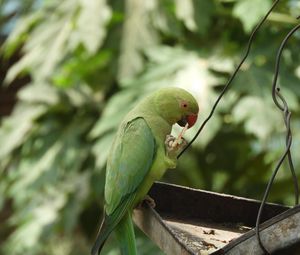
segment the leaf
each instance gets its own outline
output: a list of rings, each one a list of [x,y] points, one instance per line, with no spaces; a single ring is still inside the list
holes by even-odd
[[[286,93],[291,93],[295,96],[293,97],[300,97],[300,95],[298,84],[300,83],[300,76],[297,77],[296,72],[295,74],[291,73],[291,67],[287,65],[286,64],[281,64],[280,75],[279,74],[278,84],[281,88],[282,89],[282,93],[284,93],[288,90],[289,92]],[[296,99],[294,98],[292,101],[293,101]],[[289,104],[291,103],[288,100]]]
[[[195,21],[197,25],[197,32],[198,32],[202,35],[204,35],[207,31],[210,25],[212,20],[212,16],[215,10],[215,8],[214,1],[208,0],[200,0],[202,1],[197,0],[193,0],[194,6],[194,13]]]
[[[37,11],[37,12],[31,14],[20,18],[17,22],[14,29],[12,30],[7,39],[2,47],[2,51],[4,52],[5,57],[10,57],[21,45],[26,39],[27,38],[27,34],[31,27],[42,18],[42,12]]]
[[[278,131],[279,127],[283,127],[283,123],[280,114],[275,110],[274,106],[267,102],[264,102],[260,97],[247,96],[239,101],[235,107],[233,111],[233,116],[235,121],[239,123],[239,122],[243,122],[247,133],[253,134],[262,140],[266,140],[274,131]]]
[[[295,18],[299,16],[300,10],[300,4],[298,0],[289,0],[288,5],[289,10],[290,8],[290,12]]]
[[[207,0],[200,0],[202,1],[194,0],[187,0],[185,1],[175,0],[175,9],[176,17],[180,20],[182,20],[184,24],[187,29],[193,32],[199,32],[200,34],[204,34],[207,30],[210,24],[212,15],[214,10],[214,5],[213,1]]]
[[[32,186],[30,185],[35,185],[40,186],[38,181],[41,176],[45,176],[49,170],[50,171],[54,172],[53,171],[50,166],[53,166],[56,159],[61,151],[62,147],[62,143],[58,141],[58,142],[54,143],[39,159],[35,159],[33,163],[33,165],[27,164],[31,162],[28,162],[24,161],[23,174],[22,172],[20,173],[24,175],[19,179],[15,181],[10,190],[11,196],[14,196],[14,194],[17,194],[23,190],[27,190]],[[26,197],[22,198],[26,200]],[[21,165],[22,167],[22,162]]]
[[[60,215],[59,219],[61,222],[62,228],[64,233],[73,234],[73,230],[76,226],[79,217],[82,210],[82,206],[90,194],[90,172],[85,172],[83,173],[68,173],[68,176],[66,176],[66,180],[62,183],[61,188],[63,192],[68,194],[68,200]]]
[[[96,169],[101,170],[103,169],[106,164],[107,159],[109,154],[110,148],[113,142],[113,139],[116,133],[112,132],[108,134],[107,134],[99,139],[97,141],[93,147],[93,154],[95,155],[96,159]]]
[[[154,27],[166,36],[169,36],[174,38],[178,38],[182,36],[182,27],[181,23],[176,16],[174,9],[175,0],[166,0],[164,1],[157,1],[156,4],[151,21],[152,21]]]
[[[105,0],[79,0],[80,11],[77,19],[76,26],[76,32],[72,33],[72,37],[70,40],[71,48],[75,48],[82,42],[85,47],[90,55],[95,54],[101,45],[106,35],[106,26],[112,16],[112,12]]]
[[[133,77],[142,70],[144,63],[143,58],[141,54],[143,50],[150,46],[156,45],[158,41],[158,36],[156,32],[151,25],[150,16],[152,12],[155,8],[157,0],[139,1],[141,0],[126,0],[126,12],[125,19],[123,27],[123,35],[121,43],[121,51],[119,59],[118,79],[122,84]]]
[[[95,54],[91,56],[87,56],[86,52],[82,50],[80,53],[74,55],[73,59],[66,60],[61,68],[55,74],[53,78],[53,83],[58,87],[68,88],[74,86],[74,84],[83,84],[84,87],[86,84],[92,86],[96,83],[96,87],[104,87],[107,81],[111,79],[107,73],[107,69],[112,61],[112,55],[110,50],[104,49]]]
[[[183,21],[185,25],[190,31],[194,31],[197,30],[197,26],[194,17],[195,16],[193,2],[192,0],[187,0],[183,1],[179,0],[175,0],[175,7],[176,5],[175,12],[178,19]]]
[[[239,0],[235,5],[233,11],[233,15],[241,20],[242,23],[245,31],[249,33],[262,17],[264,16],[271,6],[272,1],[268,0]]]
[[[264,96],[269,96],[272,84],[272,77],[273,73],[267,68],[259,67],[254,64],[248,62],[244,66],[244,67],[239,73],[236,77],[234,81],[234,85],[236,89],[239,93],[244,93],[259,96],[263,95]]]
[[[89,135],[90,138],[96,138],[105,134],[105,133],[116,129],[119,124],[128,111],[132,108],[132,105],[135,101],[137,97],[138,91],[131,89],[126,90],[118,93],[110,99],[105,108],[100,119],[96,123],[92,129]]]
[[[4,247],[5,251],[9,254],[23,254],[29,252],[34,253],[37,247],[36,246],[42,234],[44,229],[47,225],[51,224],[57,220],[58,215],[59,211],[65,203],[66,199],[65,195],[58,190],[54,188],[48,188],[47,194],[43,193],[43,199],[38,199],[40,200],[38,205],[34,206],[35,205],[31,202],[28,209],[26,213],[23,217],[28,219],[25,221],[23,220],[19,222],[18,228],[11,234]],[[15,217],[15,221],[18,222],[19,221]]]
[[[41,106],[33,106],[19,105],[14,111],[13,115],[4,120],[1,127],[0,132],[1,147],[0,148],[0,159],[4,160],[10,153],[24,142],[27,138],[34,125],[34,120],[43,114],[46,110],[45,106],[39,105]]]
[[[233,59],[220,53],[216,53],[218,54],[214,54],[210,57],[208,59],[210,69],[217,72],[230,73],[234,70],[234,61]]]
[[[75,51],[83,43],[89,55],[94,55],[101,45],[106,35],[106,26],[111,17],[111,10],[106,4],[105,0],[75,0],[67,0],[62,2],[55,1],[49,4],[45,3],[38,17],[40,23],[33,28],[23,48],[25,54],[19,61],[10,68],[5,80],[8,83],[12,82],[17,76],[25,70],[29,71],[37,83],[41,81],[44,82],[52,76],[61,62],[67,57],[70,52]],[[37,19],[35,16],[30,18],[34,21],[26,23],[27,27],[21,27],[21,32],[25,31]],[[7,47],[16,40],[14,34],[8,42]],[[50,15],[49,10],[54,7],[54,14]],[[20,30],[15,33],[20,34]]]
[[[24,47],[25,55],[15,64],[10,68],[5,79],[5,83],[10,83],[24,70],[29,68],[34,78],[40,81],[49,78],[53,72],[55,67],[62,58],[65,51],[65,45],[69,36],[71,29],[69,17],[65,18],[65,19],[61,20],[43,23],[39,26],[31,33],[31,37],[26,43]],[[43,58],[44,57],[46,53],[47,57]]]
[[[46,103],[52,105],[57,104],[59,100],[59,96],[57,90],[48,84],[30,84],[25,87],[20,91],[18,93],[18,99],[28,103]]]
[[[92,101],[92,98],[93,92],[90,87],[85,84],[80,84],[80,86],[74,86],[72,87],[68,90],[65,93],[70,102],[71,105],[77,107],[86,107],[87,104]]]

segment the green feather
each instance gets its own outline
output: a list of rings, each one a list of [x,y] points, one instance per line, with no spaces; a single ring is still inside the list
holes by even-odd
[[[119,243],[121,250],[121,254],[124,255],[135,255],[137,254],[136,247],[135,234],[130,212],[127,212],[127,213],[123,218],[116,228],[115,230]]]
[[[128,122],[124,123],[124,127],[120,130],[114,143],[110,155],[112,156],[108,159],[105,191],[106,213],[110,214],[119,206],[121,201],[130,194],[136,191],[150,169],[156,152],[155,144],[155,140],[149,127],[143,118],[139,117]]]

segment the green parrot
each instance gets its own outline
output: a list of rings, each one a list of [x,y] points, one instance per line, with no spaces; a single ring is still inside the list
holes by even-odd
[[[153,182],[160,179],[168,168],[175,168],[177,163],[177,155],[182,149],[185,143],[174,143],[175,137],[170,136],[172,125],[176,123],[187,128],[192,127],[196,122],[199,109],[198,105],[194,97],[189,93],[182,89],[173,87],[161,89],[147,97],[138,104],[128,113],[120,125],[110,151],[106,169],[104,217],[94,245],[91,252],[92,255],[99,254],[106,240],[113,230],[116,233],[120,244],[121,251],[123,255],[137,255],[136,248],[134,230],[131,215],[134,208],[144,200]]]

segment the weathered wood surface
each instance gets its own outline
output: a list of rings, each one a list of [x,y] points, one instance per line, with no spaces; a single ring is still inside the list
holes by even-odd
[[[167,255],[186,254],[211,254],[215,255],[222,254],[234,255],[245,254],[263,254],[257,242],[253,228],[255,224],[256,217],[259,206],[259,201],[233,196],[198,190],[160,183],[156,183],[149,193],[156,203],[155,209],[151,208],[146,204],[144,208],[134,211],[134,221]],[[280,205],[272,204],[267,204],[262,219],[265,223],[261,225],[262,234],[261,232],[262,239],[269,251],[274,252],[284,248],[293,247],[285,252],[282,250],[277,254],[300,254],[297,247],[300,241],[300,207],[291,208]]]

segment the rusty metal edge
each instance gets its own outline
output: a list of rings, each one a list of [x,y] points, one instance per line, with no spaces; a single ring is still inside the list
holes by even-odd
[[[296,207],[290,209],[280,214],[265,222],[260,225],[260,230],[262,234],[262,238],[266,240],[266,236],[271,234],[274,230],[271,229],[271,227],[277,227],[277,229],[279,229],[281,223],[295,216],[299,216],[300,218],[300,206],[296,206]],[[258,242],[255,235],[255,229],[253,229],[236,239],[231,242],[219,250],[212,253],[211,255],[231,254],[232,250],[238,246],[245,243],[245,241],[252,239],[253,244],[252,245],[258,247],[256,248],[260,249]],[[284,246],[278,246],[279,243],[277,241],[277,247],[274,247],[277,249],[271,249],[270,252],[274,252],[278,250],[278,249],[285,248]],[[292,245],[300,242],[300,236],[298,235],[297,241],[294,242],[290,242],[289,245]],[[299,233],[300,233],[300,223],[297,228]],[[264,254],[262,250],[260,250],[260,254]]]
[[[153,184],[156,185],[169,186],[185,190],[187,190],[199,193],[204,193],[214,195],[220,197],[228,198],[232,198],[238,200],[249,202],[259,203],[259,205],[261,201],[256,199],[249,198],[233,195],[224,193],[220,193],[206,190],[193,188],[170,183],[160,182],[159,183],[158,181]],[[267,205],[271,205],[283,207],[287,208],[293,208],[291,207],[276,203],[268,202]]]
[[[164,230],[170,235],[173,240],[173,242],[172,246],[180,246],[181,253],[179,254],[186,255],[194,255],[194,253],[180,241],[172,231],[170,227],[166,224],[157,212],[150,206],[146,203],[143,203],[143,208],[135,209],[133,215],[133,219],[135,223],[151,240],[155,242],[155,241],[148,229],[145,227],[142,221],[151,216],[152,220],[157,221]],[[167,250],[163,249],[165,248],[165,243],[164,245],[162,239],[160,239],[160,240],[157,244],[162,250],[168,254],[173,255],[172,251]],[[137,213],[141,213],[142,217],[138,217]],[[183,250],[186,253],[182,253]]]

